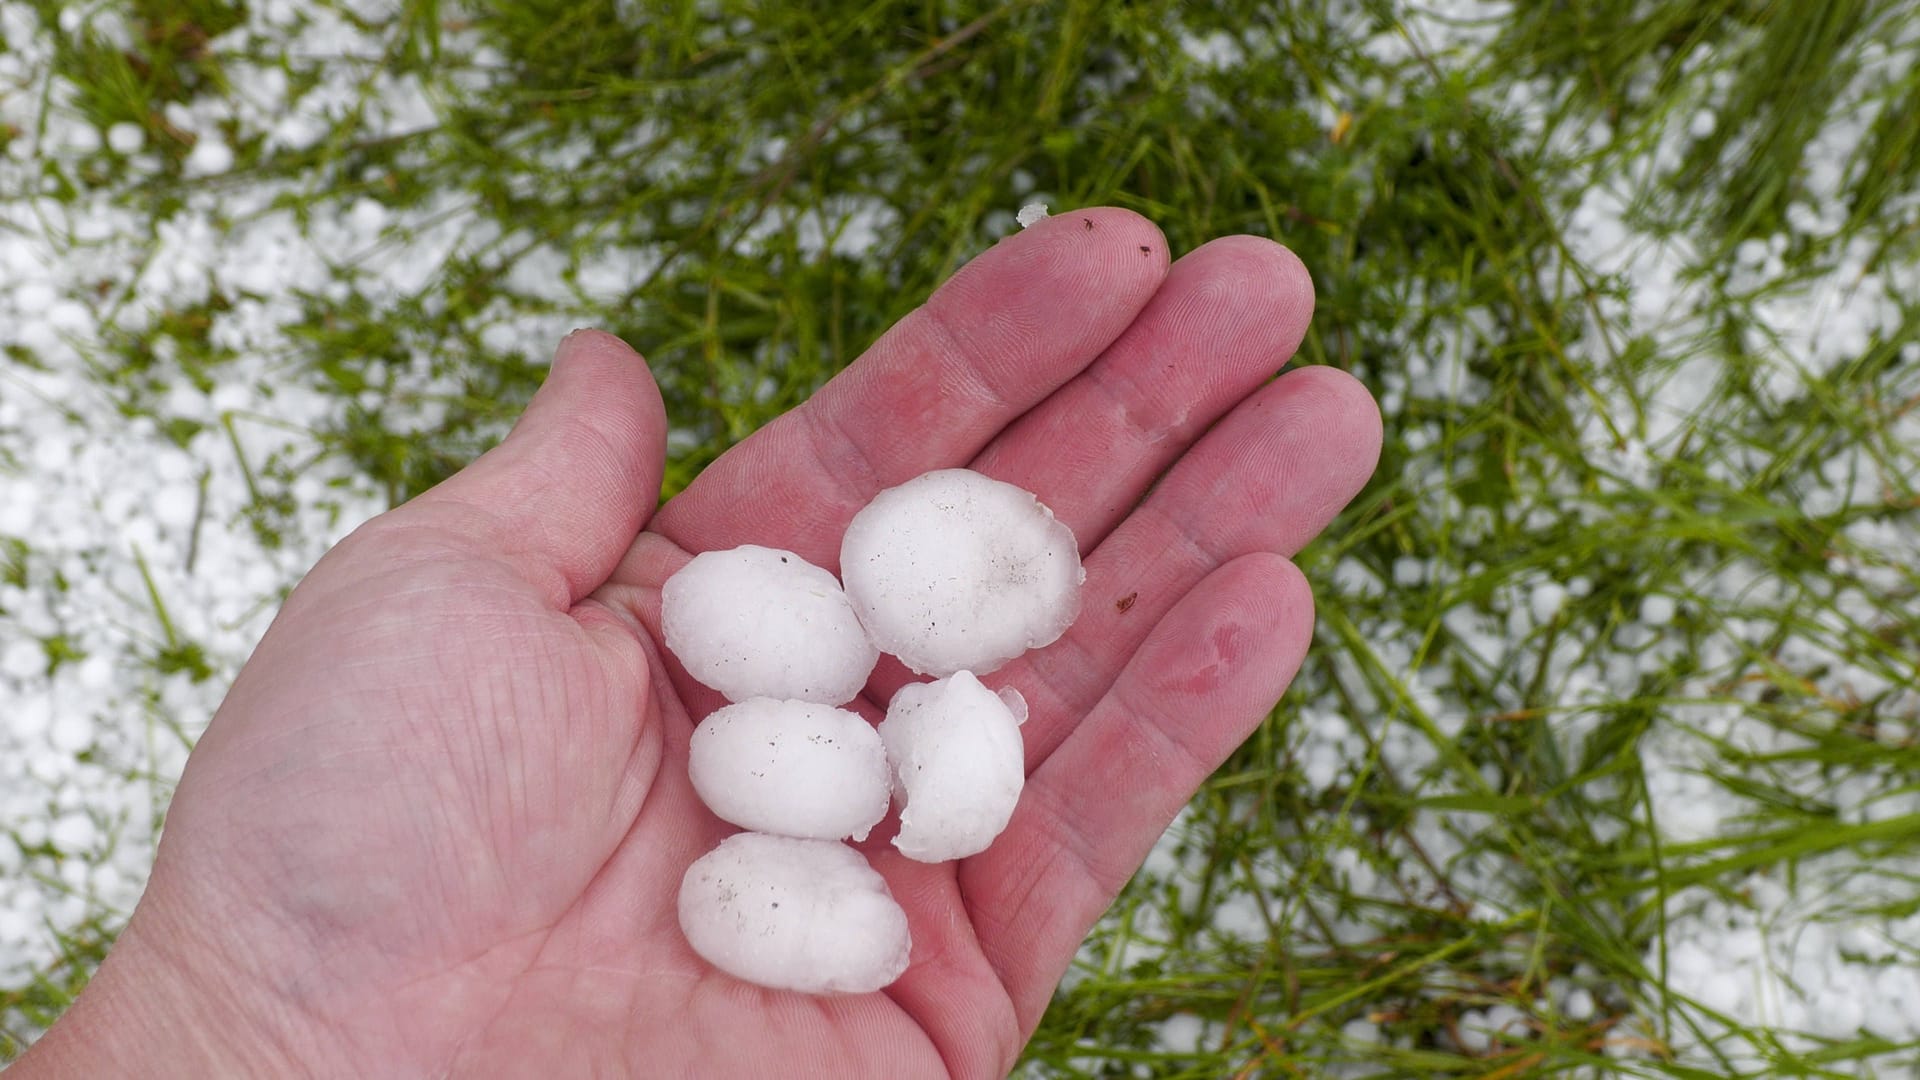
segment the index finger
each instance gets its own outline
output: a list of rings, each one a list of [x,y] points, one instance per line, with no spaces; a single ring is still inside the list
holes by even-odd
[[[964,466],[1004,428],[1090,364],[1127,328],[1167,275],[1167,242],[1154,225],[1131,211],[1102,207],[1054,216],[1004,240],[960,269],[924,304],[887,331],[862,357],[808,400],[726,452],[655,516],[651,528],[692,553],[754,543],[786,548],[823,567],[837,568],[841,535],[852,515],[879,491],[933,469]]]

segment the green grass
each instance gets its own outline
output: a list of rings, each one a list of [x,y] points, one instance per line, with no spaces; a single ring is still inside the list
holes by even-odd
[[[1670,1047],[1698,1039],[1713,1010],[1667,986],[1669,921],[1687,889],[1740,905],[1753,874],[1815,894],[1842,854],[1897,865],[1920,854],[1920,817],[1844,818],[1831,795],[1851,778],[1912,776],[1915,743],[1875,731],[1898,719],[1896,691],[1848,699],[1820,682],[1842,663],[1910,682],[1920,638],[1912,567],[1863,605],[1835,598],[1858,586],[1835,552],[1880,562],[1852,526],[1879,519],[1912,530],[1917,450],[1888,433],[1920,389],[1896,345],[1917,314],[1785,405],[1768,394],[1752,311],[1860,237],[1876,266],[1913,264],[1917,234],[1894,213],[1920,190],[1920,70],[1869,92],[1892,103],[1859,144],[1840,235],[1793,244],[1778,279],[1748,293],[1710,276],[1702,317],[1682,334],[1653,335],[1619,317],[1640,281],[1583,266],[1565,229],[1584,192],[1654,144],[1722,71],[1718,128],[1680,153],[1670,179],[1630,193],[1636,228],[1689,236],[1722,267],[1741,241],[1778,234],[1806,188],[1816,140],[1868,43],[1894,41],[1915,16],[1890,0],[1650,5],[1608,0],[1523,4],[1471,66],[1411,40],[1392,58],[1364,42],[1409,14],[1384,0],[1332,19],[1318,5],[1217,2],[1177,6],[1193,34],[1221,31],[1247,59],[1218,71],[1183,52],[1172,5],[866,3],[802,7],[511,0],[463,14],[416,0],[385,29],[386,55],[335,60],[423,81],[444,120],[425,129],[369,134],[351,110],[314,149],[283,153],[242,137],[234,177],[190,181],[163,105],[229,85],[207,40],[235,23],[240,6],[133,4],[137,47],[122,51],[81,35],[56,58],[88,116],[140,124],[168,166],[126,200],[162,216],[195,186],[297,181],[296,211],[364,195],[400,212],[457,194],[503,228],[407,297],[377,296],[343,267],[343,293],[306,295],[280,371],[355,404],[319,440],[398,501],[439,481],[503,431],[542,373],[475,329],[505,314],[579,313],[646,352],[678,425],[668,495],[724,449],[799,402],[1009,224],[1027,185],[1060,206],[1117,203],[1157,220],[1178,253],[1225,232],[1283,239],[1314,269],[1320,307],[1300,360],[1351,369],[1389,399],[1387,445],[1375,483],[1303,559],[1321,602],[1318,648],[1274,717],[1200,794],[1180,829],[1177,857],[1136,881],[1096,931],[1028,1051],[1035,1076],[1272,1076],[1845,1075],[1869,1061],[1890,1074],[1914,1068],[1920,1048],[1864,1038],[1798,1044],[1769,1029],[1741,1029],[1766,1064],[1680,1065]],[[102,357],[98,375],[138,417],[180,379],[212,387],[232,358],[207,337],[211,320],[245,297],[216,295]],[[1662,840],[1648,796],[1650,751],[1697,744],[1704,776],[1743,797],[1744,813],[1701,841]],[[1696,355],[1730,376],[1699,407],[1695,432],[1636,476],[1624,459],[1660,408],[1659,379]],[[514,262],[547,251],[569,287],[602,250],[642,249],[651,268],[613,299],[559,301],[515,288]],[[111,926],[23,988],[0,987],[0,1016],[44,1024],[78,988]],[[1855,446],[1889,478],[1884,503],[1807,513],[1801,503],[1820,467]],[[1540,581],[1577,576],[1593,587],[1486,663],[1466,626],[1495,634]],[[832,223],[851,199],[891,217],[872,250],[840,255],[804,240],[807,214]],[[249,463],[254,529],[276,537],[300,462]],[[1410,384],[1406,370],[1449,351],[1481,389],[1463,401]],[[1459,1049],[1462,1019],[1501,1004],[1525,1017],[1522,1030],[1472,1053]],[[1364,752],[1329,783],[1308,771],[1318,729],[1346,730]],[[164,638],[153,663],[210,671],[152,593]],[[1683,601],[1658,640],[1634,640],[1636,612],[1653,593]],[[1626,675],[1577,700],[1555,681],[1569,663]],[[1759,748],[1713,735],[1713,709],[1782,736]],[[1160,1047],[1160,1026],[1176,1016],[1205,1021],[1193,1053]],[[1543,118],[1531,127],[1494,106],[1529,79]],[[458,89],[476,40],[490,47],[491,85]],[[74,192],[116,184],[110,162],[60,178]],[[1555,996],[1576,985],[1600,998],[1591,1016],[1567,1016]],[[1222,907],[1253,915],[1259,933],[1219,933]],[[1778,593],[1731,599],[1742,575],[1785,583]],[[1603,125],[1610,134],[1585,147],[1542,135]],[[270,50],[252,60],[285,68],[297,92],[313,75]],[[1393,587],[1397,562],[1430,560],[1420,582]],[[1824,658],[1781,650],[1811,638]]]

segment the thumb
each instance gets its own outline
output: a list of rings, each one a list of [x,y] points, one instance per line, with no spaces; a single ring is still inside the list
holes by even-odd
[[[547,378],[504,441],[402,510],[456,528],[475,546],[514,563],[528,580],[552,590],[555,602],[569,607],[601,584],[630,546],[657,504],[665,451],[666,417],[661,395],[643,359],[619,338],[598,330],[576,330],[560,343]]]

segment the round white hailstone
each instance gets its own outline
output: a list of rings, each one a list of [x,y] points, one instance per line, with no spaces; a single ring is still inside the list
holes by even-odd
[[[1569,596],[1567,588],[1557,582],[1550,581],[1536,585],[1531,592],[1529,600],[1532,614],[1536,623],[1544,625],[1553,621],[1565,606]]]
[[[66,148],[79,155],[85,156],[97,153],[102,143],[102,137],[98,129],[89,125],[75,124],[63,126],[61,133],[64,137]]]
[[[177,530],[183,530],[191,526],[200,509],[199,494],[194,486],[182,484],[164,487],[153,493],[151,507],[155,518],[164,525]]]
[[[24,911],[12,908],[0,908],[0,941],[7,942],[9,949],[16,948],[18,943],[30,940],[35,931],[39,929],[37,921]],[[0,971],[9,971],[3,960],[0,960]]]
[[[760,832],[814,839],[864,838],[888,810],[891,780],[883,744],[874,727],[856,713],[816,703],[758,698],[721,708],[709,716],[691,736],[689,775],[700,798],[716,815],[733,824]]]
[[[846,704],[859,694],[879,657],[836,579],[828,571],[812,565],[791,552],[751,545],[699,555],[667,581],[662,589],[662,619],[667,645],[696,679],[736,703],[759,697],[810,701],[828,705]]]
[[[0,652],[0,673],[20,680],[44,673],[47,668],[47,655],[43,646],[37,641],[22,639],[13,642]]]
[[[1071,530],[1029,492],[966,469],[933,471],[880,493],[852,519],[842,540],[841,563],[847,593],[874,643],[917,672],[943,677],[962,670],[986,674],[1027,650],[1054,642],[1077,617],[1084,574]]]
[[[891,896],[883,880],[855,850],[835,842],[743,833],[729,838],[689,867],[677,898],[680,927],[696,953],[722,971],[759,986],[813,993],[866,993],[893,983],[909,964],[910,940],[905,914]]]
[[[139,125],[129,122],[120,122],[109,126],[106,139],[108,146],[117,153],[123,155],[131,155],[140,151],[145,145],[145,133]]]
[[[89,716],[76,712],[67,712],[62,714],[52,723],[48,735],[54,749],[69,754],[75,754],[91,745],[94,739],[94,723]]]
[[[1654,626],[1666,626],[1672,622],[1677,612],[1677,603],[1672,597],[1657,593],[1650,593],[1642,599],[1639,612],[1641,621]]]
[[[879,730],[902,802],[899,831],[893,842],[904,855],[926,863],[967,857],[985,850],[1007,825],[1024,785],[1024,751],[1019,726],[1026,714],[1025,701],[1008,688],[998,694],[984,687],[971,672],[962,671],[944,680],[904,686],[895,694]]]
[[[58,850],[69,855],[85,852],[93,847],[97,836],[97,831],[91,819],[84,814],[75,812],[65,815],[56,820],[49,832],[49,841]]]
[[[216,136],[201,134],[182,163],[182,169],[188,176],[204,176],[225,173],[233,168],[235,160],[233,150]]]
[[[1488,1029],[1484,1013],[1478,1010],[1469,1009],[1461,1013],[1456,1023],[1455,1038],[1458,1048],[1470,1054],[1483,1055],[1491,1049],[1493,1040],[1493,1033]]]

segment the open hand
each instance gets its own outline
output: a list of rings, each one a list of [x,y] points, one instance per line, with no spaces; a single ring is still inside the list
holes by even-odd
[[[325,557],[289,598],[188,763],[145,898],[91,987],[18,1068],[108,1075],[995,1076],[1010,1068],[1085,934],[1201,782],[1269,713],[1311,639],[1312,598],[1288,557],[1315,536],[1370,477],[1380,444],[1378,411],[1355,379],[1325,367],[1272,376],[1301,341],[1313,304],[1309,275],[1284,248],[1250,236],[1218,239],[1168,267],[1166,239],[1136,214],[1105,208],[1052,217],[983,253],[812,399],[735,447],[656,513],[667,418],[645,364],[615,337],[580,331],[562,343],[548,380],[506,442],[437,488],[365,525]],[[684,867],[732,831],[699,805],[685,773],[688,736],[719,697],[690,680],[659,644],[658,587],[695,552],[750,543],[786,548],[833,570],[846,521],[877,491],[932,469],[965,465],[1032,491],[1076,532],[1087,567],[1083,614],[1063,639],[987,677],[1026,696],[1029,781],[1009,828],[985,853],[954,864],[920,865],[897,855],[885,823],[863,847],[910,918],[912,966],[879,994],[815,999],[746,985],[705,965],[680,937],[674,903]],[[906,673],[884,663],[858,708],[876,718]]]

